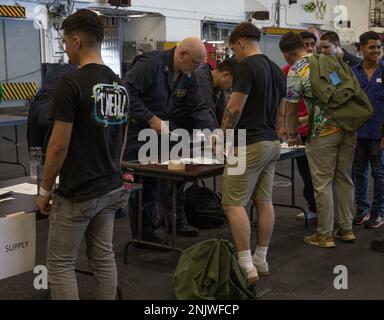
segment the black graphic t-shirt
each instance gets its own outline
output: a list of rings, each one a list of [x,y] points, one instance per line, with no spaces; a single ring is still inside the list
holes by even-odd
[[[73,123],[73,130],[68,153],[61,171],[58,193],[73,202],[85,201],[96,198],[120,187],[122,183],[120,172],[120,158],[128,116],[129,100],[129,93],[120,78],[107,66],[96,64],[89,64],[84,66],[76,72],[62,79],[57,89],[48,115],[50,119]]]

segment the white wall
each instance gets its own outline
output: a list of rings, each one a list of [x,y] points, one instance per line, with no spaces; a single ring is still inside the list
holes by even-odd
[[[187,20],[182,18],[178,18],[166,17],[166,41],[179,41],[187,37],[194,36],[201,37],[201,20],[194,20],[196,19]]]
[[[201,21],[208,20],[231,22],[241,22],[246,18],[245,9],[254,3],[263,5],[270,10],[272,20],[274,11],[272,6],[277,0],[175,0],[132,0],[132,6],[126,9],[131,10],[160,13],[165,17],[164,19],[146,18],[139,22],[128,23],[133,30],[127,30],[126,34],[130,34],[126,40],[131,40],[141,43],[145,43],[144,37],[156,41],[176,41],[188,36],[201,36]],[[316,22],[322,25],[323,29],[334,29],[333,22],[335,15],[332,8],[336,5],[345,5],[348,9],[348,19],[352,21],[352,30],[347,31],[353,39],[357,40],[360,34],[368,30],[369,4],[371,0],[322,0],[327,2],[328,6],[324,21],[310,21],[310,15],[304,15],[300,5],[310,0],[298,0],[298,4],[289,6],[287,0],[281,0],[280,27],[297,28],[306,28],[308,24]],[[43,36],[46,42],[43,46],[43,62],[57,62],[59,58],[53,53],[58,50],[51,35],[47,31]],[[36,15],[35,8],[37,4],[46,4],[47,0],[39,1],[35,0],[25,1],[19,0],[19,4],[26,7],[27,18],[33,19]],[[91,6],[103,5],[106,0],[79,0],[76,4],[76,8]],[[6,0],[1,0],[1,4],[15,5],[16,1]],[[273,21],[261,23],[266,26],[271,26]]]
[[[339,18],[343,16],[342,12],[338,10],[334,11],[335,6],[342,5],[346,7],[345,18],[352,21],[352,26],[351,30],[343,30],[345,34],[352,34],[354,41],[357,41],[360,34],[361,34],[369,29],[369,10],[370,0],[322,0],[328,5],[323,20],[315,18],[314,14],[304,12],[301,6],[310,0],[298,0],[298,4],[290,5],[288,0],[281,0],[282,7],[280,11],[280,27],[295,28],[305,28],[310,24],[318,24],[324,29],[334,30],[335,28],[334,24],[335,18]],[[271,21],[259,22],[262,26],[272,26],[275,8],[274,6],[275,0],[244,0],[248,2],[257,2],[268,8],[271,14]]]
[[[132,5],[131,9],[134,10],[149,11],[161,13],[168,17],[179,18],[187,18],[199,20],[210,19],[216,19],[226,21],[240,21],[244,19],[244,0],[168,0],[132,0]]]
[[[304,28],[310,24],[325,25],[329,26],[330,14],[332,4],[329,3],[336,0],[322,0],[327,3],[327,8],[323,19],[317,19],[313,13],[307,13],[302,9],[302,5],[306,4],[310,0],[298,0],[296,4],[289,5],[289,0],[280,0],[280,23],[279,27],[284,28]],[[256,2],[265,7],[269,10],[270,14],[270,20],[265,22],[260,21],[259,23],[264,26],[275,26],[275,13],[277,9],[275,0],[244,0],[251,3]]]
[[[164,17],[144,17],[142,18],[133,18],[125,24],[125,27],[123,33],[123,37],[124,41],[135,41],[139,44],[140,43],[146,43],[153,44],[156,49],[156,41],[165,41],[166,37],[166,23]]]
[[[359,36],[363,33],[369,30],[370,27],[369,22],[369,14],[370,4],[368,0],[343,0],[337,1],[333,0],[336,2],[340,2],[340,5],[345,5],[348,9],[348,13],[349,19],[352,23],[352,28],[355,34],[355,41],[358,41]]]
[[[160,13],[166,17],[166,41],[177,41],[189,36],[201,36],[201,21],[205,20],[231,22],[239,22],[243,21],[245,17],[244,10],[244,0],[193,0],[165,0],[161,1],[155,0],[132,0],[132,6],[129,10]]]

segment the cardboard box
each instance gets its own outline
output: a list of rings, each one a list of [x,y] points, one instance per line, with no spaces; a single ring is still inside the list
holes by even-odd
[[[36,254],[36,222],[35,213],[22,213],[24,212],[10,215],[0,219],[0,279],[4,279],[15,275],[33,270],[35,266]]]

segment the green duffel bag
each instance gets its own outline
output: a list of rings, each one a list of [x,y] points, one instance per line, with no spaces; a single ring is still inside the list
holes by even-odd
[[[334,56],[328,56],[322,54],[318,55],[313,55],[309,57],[310,76],[310,80],[314,104],[325,110],[327,114],[345,130],[354,132],[361,128],[373,116],[373,108],[369,100],[350,67],[341,58]],[[309,118],[314,117],[310,113]]]
[[[239,266],[233,245],[228,241],[220,239],[213,239],[198,243],[187,249],[182,253],[174,274],[174,286],[177,299],[182,300],[234,300],[257,299],[256,295],[247,285],[246,275],[242,268]]]

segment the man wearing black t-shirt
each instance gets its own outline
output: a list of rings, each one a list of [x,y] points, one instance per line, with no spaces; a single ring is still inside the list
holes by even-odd
[[[122,180],[120,172],[120,164],[125,143],[129,101],[129,95],[122,81],[103,62],[101,55],[101,45],[104,34],[103,22],[93,11],[83,9],[70,16],[63,22],[64,40],[67,55],[73,63],[80,66],[79,70],[61,80],[55,93],[48,116],[54,121],[53,128],[47,151],[44,175],[37,200],[37,204],[41,212],[49,215],[50,222],[47,255],[47,263],[50,291],[52,299],[78,299],[77,281],[74,272],[79,246],[85,235],[89,265],[96,278],[97,288],[96,299],[115,299],[117,280],[116,266],[112,244],[114,215],[122,194]],[[53,196],[52,208],[49,203],[52,187],[60,171],[60,182],[58,190]]]
[[[235,135],[242,129],[246,129],[246,140],[245,147],[238,144],[233,153],[245,157],[244,161],[238,161],[246,164],[245,172],[239,175],[231,174],[231,164],[227,164],[224,171],[222,204],[229,222],[238,254],[239,264],[246,271],[249,282],[253,283],[262,275],[268,275],[269,271],[266,259],[267,252],[274,225],[274,211],[272,203],[272,191],[275,166],[280,156],[280,142],[277,135],[276,128],[278,109],[284,107],[284,98],[286,94],[286,83],[284,75],[278,66],[261,53],[259,42],[261,34],[257,27],[245,21],[235,28],[230,37],[231,46],[238,62],[233,81],[232,94],[225,111],[222,126],[222,130],[235,129]],[[250,224],[245,208],[251,198],[256,205],[258,216],[258,236],[255,254],[252,258],[250,247]]]

